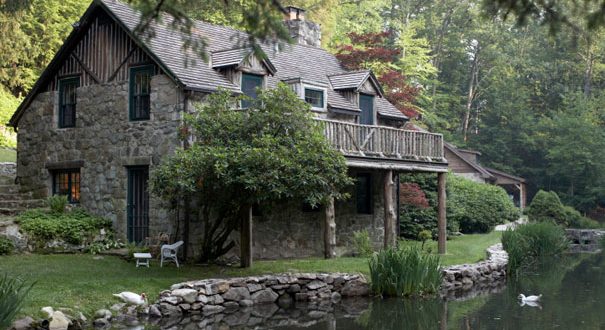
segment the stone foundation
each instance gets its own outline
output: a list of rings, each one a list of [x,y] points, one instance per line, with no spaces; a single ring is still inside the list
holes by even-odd
[[[342,297],[357,297],[369,295],[369,285],[363,276],[337,273],[329,274],[306,274],[287,274],[225,279],[212,279],[175,284],[168,290],[161,292],[159,301],[150,307],[149,314],[163,317],[187,314],[202,314],[207,316],[231,310],[266,304],[271,304],[283,307],[291,306],[294,301],[311,303],[324,301],[330,303],[338,303]]]
[[[566,229],[566,233],[567,237],[570,241],[569,253],[595,253],[601,250],[601,241],[605,235],[605,230],[581,229]]]
[[[441,295],[445,297],[462,295],[466,296],[466,291],[476,291],[489,290],[491,288],[496,288],[503,285],[506,280],[506,272],[508,261],[508,254],[504,251],[501,242],[490,247],[486,250],[487,260],[472,264],[455,265],[447,267],[442,270],[443,277],[441,289]]]

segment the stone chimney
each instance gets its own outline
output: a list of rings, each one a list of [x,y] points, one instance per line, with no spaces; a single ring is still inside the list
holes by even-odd
[[[286,9],[285,19],[284,23],[290,32],[291,37],[299,44],[303,45],[307,45],[315,47],[321,47],[321,30],[319,24],[305,20],[305,10],[297,7],[289,6]]]

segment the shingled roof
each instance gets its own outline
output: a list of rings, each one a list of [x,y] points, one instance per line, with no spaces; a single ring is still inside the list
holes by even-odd
[[[162,23],[152,22],[150,26],[156,35],[151,38],[142,38],[134,33],[140,18],[140,13],[125,3],[115,0],[95,0],[82,19],[83,20],[97,7],[101,7],[126,30],[129,35],[162,67],[163,71],[185,90],[212,92],[222,88],[241,94],[240,86],[235,85],[215,69],[217,61],[223,64],[230,64],[240,59],[249,37],[246,33],[228,27],[215,25],[200,21],[195,21],[191,37],[169,27],[170,18],[166,16]],[[344,77],[357,77],[358,73],[346,71],[335,56],[320,48],[298,44],[286,45],[285,49],[277,51],[275,45],[267,44],[262,47],[268,57],[269,71],[273,71],[273,75],[267,77],[267,86],[271,88],[276,86],[279,82],[293,77],[330,86],[331,80],[342,81]],[[329,108],[354,112],[360,112],[359,108],[333,89],[328,88],[327,99]],[[409,119],[383,97],[376,97],[376,110],[379,116],[395,120],[405,120]],[[213,61],[211,65],[201,60],[195,51],[183,46],[188,38],[199,38],[207,43],[205,50]],[[39,81],[11,119],[11,125],[16,126],[21,111],[27,107],[44,82]],[[54,62],[61,60],[61,51],[67,47],[62,47],[40,79],[43,80],[50,75],[47,71],[56,66]],[[72,32],[66,43],[77,34]],[[368,71],[362,71],[364,76],[368,76]]]

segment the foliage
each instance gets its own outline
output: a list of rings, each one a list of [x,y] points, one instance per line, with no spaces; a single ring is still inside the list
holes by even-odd
[[[447,196],[448,194],[447,212],[448,220],[453,221],[459,224],[461,232],[466,233],[485,233],[491,231],[495,225],[510,221],[518,220],[519,212],[510,199],[505,191],[500,187],[493,185],[479,183],[454,175],[448,175]]]
[[[569,247],[569,243],[567,239],[563,228],[549,221],[545,222],[532,222],[520,226],[513,230],[510,229],[503,233],[502,238],[503,247],[509,255],[508,270],[508,274],[517,274],[521,271],[531,266],[547,257],[557,256],[564,252]]]
[[[55,213],[60,214],[65,212],[65,207],[67,206],[68,202],[68,197],[65,195],[52,195],[54,196],[49,196],[46,201],[51,211],[51,212]]]
[[[464,233],[484,233],[490,231],[495,225],[508,221],[513,221],[518,218],[519,212],[502,188],[487,184],[477,183],[451,174],[447,176],[446,186],[448,199],[447,208],[448,231],[455,232],[459,230]],[[415,175],[400,175],[401,191],[400,227],[402,236],[413,239],[418,239],[419,233],[424,230],[430,230],[435,237],[437,229],[437,181],[435,175],[413,174]]]
[[[11,325],[17,314],[24,304],[24,300],[32,288],[33,284],[29,285],[22,281],[15,278],[11,278],[6,274],[0,277],[0,329],[8,329]]]
[[[0,255],[5,255],[10,254],[12,253],[14,249],[14,245],[12,241],[8,238],[3,236],[0,236]]]
[[[329,198],[342,199],[348,197],[341,189],[353,182],[347,175],[346,162],[341,153],[333,149],[325,139],[319,122],[312,119],[308,104],[296,96],[287,86],[281,84],[275,89],[261,91],[246,111],[234,111],[233,106],[238,101],[225,91],[210,95],[194,113],[185,117],[185,125],[181,130],[184,138],[191,136],[195,142],[186,149],[179,150],[172,156],[167,157],[151,174],[151,186],[154,193],[176,207],[181,200],[193,198],[199,202],[199,220],[205,229],[202,241],[202,261],[211,260],[227,252],[234,244],[229,238],[232,230],[239,224],[242,214],[253,205],[269,205],[289,200],[301,200],[313,206],[326,202]]]
[[[369,233],[365,228],[364,230],[353,232],[353,245],[355,249],[357,256],[365,257],[369,257],[373,254],[374,250],[372,246],[372,243],[370,239]]]
[[[540,190],[534,197],[527,211],[529,219],[533,221],[544,222],[553,222],[564,227],[592,229],[601,227],[598,222],[583,216],[576,210],[572,207],[563,205],[555,192],[551,191],[546,191]]]
[[[423,231],[419,232],[418,237],[417,239],[422,242],[421,249],[422,250],[424,250],[424,246],[427,240],[429,240],[432,238],[432,234],[430,230],[421,230]]]
[[[104,251],[122,248],[126,245],[119,240],[116,240],[110,237],[109,237],[102,240],[93,242],[87,246],[85,251],[93,255],[98,254]],[[129,253],[130,257],[133,253]]]
[[[13,129],[6,126],[10,118],[20,103],[22,99],[14,96],[10,93],[0,84],[0,147],[5,147],[16,148],[16,135]]]
[[[439,256],[424,254],[415,246],[402,248],[390,248],[381,251],[370,258],[369,262],[371,285],[371,290],[375,293],[384,296],[422,296],[434,294],[438,289],[441,284],[440,260]]]
[[[19,215],[18,219],[21,229],[41,244],[52,240],[59,239],[71,244],[81,244],[86,238],[95,235],[101,228],[111,228],[111,221],[95,216],[89,214],[82,209],[76,208],[70,212],[62,213],[49,212],[41,209],[28,210]]]

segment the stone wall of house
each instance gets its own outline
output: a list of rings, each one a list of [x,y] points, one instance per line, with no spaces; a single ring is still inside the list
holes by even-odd
[[[52,176],[49,167],[72,166],[80,163],[81,189],[80,204],[91,212],[112,220],[119,237],[125,238],[127,226],[127,166],[149,165],[151,169],[160,162],[162,157],[173,152],[180,144],[177,137],[177,128],[180,123],[180,107],[182,94],[166,75],[156,75],[151,82],[151,109],[150,120],[129,121],[128,104],[128,81],[78,87],[77,92],[77,111],[76,128],[58,128],[58,92],[47,92],[38,94],[24,114],[19,123],[18,138],[17,177],[23,191],[30,192],[37,198],[44,198],[52,192]],[[150,203],[150,234],[161,232],[170,232],[169,214],[161,206],[159,201],[152,199]]]

